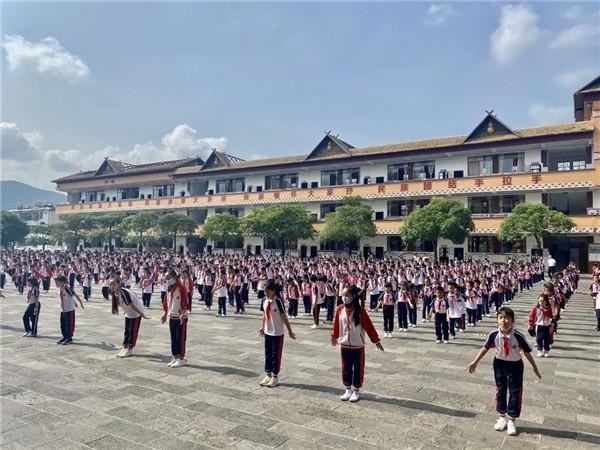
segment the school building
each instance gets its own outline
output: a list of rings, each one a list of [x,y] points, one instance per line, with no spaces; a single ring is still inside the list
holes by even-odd
[[[226,213],[243,216],[255,208],[275,203],[295,203],[303,205],[315,218],[314,228],[318,231],[323,227],[325,214],[335,210],[345,196],[361,196],[373,209],[377,236],[356,243],[356,250],[381,256],[389,252],[432,251],[431,242],[422,242],[409,246],[402,242],[398,232],[404,218],[414,210],[426,205],[432,196],[450,196],[462,202],[471,212],[476,228],[466,241],[459,245],[441,240],[438,244],[440,257],[504,259],[506,254],[531,255],[536,241],[531,237],[515,244],[501,243],[496,236],[501,221],[520,202],[541,202],[570,216],[577,225],[565,239],[545,239],[544,246],[562,265],[573,259],[583,271],[597,258],[600,241],[600,113],[600,75],[574,94],[574,122],[517,129],[503,122],[491,111],[467,134],[416,141],[357,148],[329,132],[306,154],[248,161],[216,150],[205,160],[198,157],[144,164],[131,164],[106,158],[97,169],[78,173],[54,180],[58,190],[68,193],[68,204],[55,207],[58,214],[122,211],[170,211],[188,215],[201,224],[213,214]],[[309,256],[321,251],[337,251],[338,243],[321,243],[316,239],[287,243],[298,256]],[[253,253],[276,250],[280,243],[247,236],[234,246]],[[220,243],[207,242],[206,250],[218,248]],[[185,239],[177,244],[186,245]]]

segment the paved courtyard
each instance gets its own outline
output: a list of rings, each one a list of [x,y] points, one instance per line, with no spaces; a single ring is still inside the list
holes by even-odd
[[[0,304],[1,370],[0,374],[1,448],[106,449],[286,448],[291,449],[330,448],[355,449],[381,448],[466,449],[530,448],[535,449],[597,449],[600,445],[600,333],[596,333],[590,296],[575,295],[564,314],[551,358],[538,360],[543,378],[539,383],[526,363],[524,406],[517,438],[494,430],[494,384],[490,355],[486,356],[473,376],[464,371],[494,324],[493,318],[459,336],[449,345],[435,345],[432,322],[382,341],[386,352],[379,352],[370,344],[367,349],[367,370],[361,402],[354,404],[339,402],[341,384],[339,351],[328,344],[329,329],[310,330],[311,321],[304,317],[291,322],[298,340],[285,340],[280,387],[260,388],[263,359],[261,339],[257,336],[259,313],[254,296],[246,315],[218,318],[195,302],[188,333],[188,367],[167,369],[170,348],[167,325],[161,325],[156,293],[149,313],[151,320],[143,321],[135,357],[118,359],[124,318],[111,316],[109,303],[102,301],[98,286],[84,311],[77,310],[75,345],[59,347],[58,304],[54,290],[43,296],[38,339],[22,337],[23,300],[9,283]],[[525,331],[527,313],[535,298],[532,290],[513,303],[521,329]],[[375,315],[376,328],[382,333],[381,314]]]

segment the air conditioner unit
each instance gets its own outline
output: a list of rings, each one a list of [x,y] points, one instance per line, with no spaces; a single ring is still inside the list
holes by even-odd
[[[290,186],[291,188],[295,188],[297,187],[297,183],[291,183]]]
[[[403,177],[404,180],[408,180],[409,178],[408,174],[405,174]]]
[[[358,179],[354,178],[351,180],[352,185],[353,184],[357,184],[358,183]]]
[[[263,188],[262,186],[256,186],[256,191],[258,192],[262,192]]]

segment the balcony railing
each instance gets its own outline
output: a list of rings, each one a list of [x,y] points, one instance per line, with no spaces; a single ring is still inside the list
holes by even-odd
[[[600,185],[600,170],[586,170],[567,172],[526,173],[500,176],[492,175],[454,179],[388,182],[384,183],[277,190],[265,192],[230,193],[224,194],[134,199],[62,205],[56,207],[57,214],[112,211],[165,210],[216,207],[249,206],[278,203],[301,203],[335,201],[340,201],[347,196],[360,196],[366,199],[377,199],[421,197],[429,197],[439,195],[450,195],[537,191],[563,191],[570,188],[590,188]]]

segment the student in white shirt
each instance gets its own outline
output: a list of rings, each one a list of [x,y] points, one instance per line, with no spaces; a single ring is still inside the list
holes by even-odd
[[[114,278],[109,285],[112,296],[112,315],[118,315],[119,311],[119,306],[124,310],[125,316],[125,328],[124,333],[123,348],[116,356],[122,358],[130,357],[133,352],[133,349],[137,343],[137,339],[142,318],[146,319],[150,318],[144,314],[144,306],[135,293],[129,289],[123,288],[118,278]]]
[[[281,367],[284,336],[284,327],[286,328],[291,339],[295,339],[296,337],[292,330],[284,308],[283,302],[279,296],[279,292],[280,286],[272,281],[267,281],[265,288],[266,297],[261,304],[261,309],[263,313],[261,327],[258,331],[259,335],[264,337],[265,363],[265,371],[266,375],[260,384],[261,386],[274,387],[279,385],[278,377]]]

